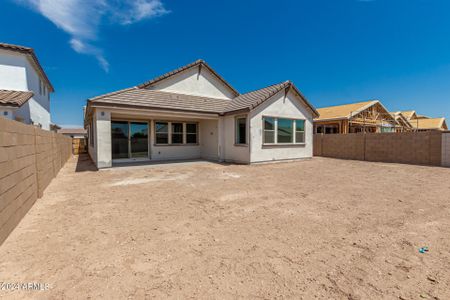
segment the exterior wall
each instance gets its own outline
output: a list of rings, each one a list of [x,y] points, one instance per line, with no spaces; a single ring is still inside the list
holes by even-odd
[[[0,50],[0,89],[14,90],[21,91],[28,91],[27,78],[27,66],[29,63],[24,55],[17,54],[13,52],[4,50]]]
[[[14,113],[14,118],[18,117],[28,124],[41,124],[43,129],[50,130],[50,125],[51,121],[50,114],[50,99],[48,89],[46,93],[39,93],[40,77],[25,55],[15,53],[10,51],[0,50],[0,89],[23,91],[32,91],[34,94],[32,98]]]
[[[0,107],[0,117],[3,117],[9,119],[14,119],[14,113],[16,110],[16,108],[1,106]]]
[[[89,124],[87,129],[88,133],[88,153],[93,162],[97,165],[97,157],[96,152],[97,154],[96,145],[97,145],[96,138],[95,122],[93,120],[92,122],[90,125]],[[90,126],[93,126],[92,131],[89,130]],[[89,136],[90,132],[92,133],[92,136]],[[91,144],[91,138],[93,142]]]
[[[4,118],[0,118],[0,244],[6,239],[9,234],[17,225],[38,198],[42,196],[45,189],[63,166],[71,154],[71,139],[63,136],[54,132],[41,130],[37,128]]]
[[[314,135],[315,145],[320,144],[314,152],[318,156],[348,159],[372,161],[398,163],[426,165],[440,166],[442,161],[443,139],[441,132],[405,132],[401,133],[364,133],[341,135],[326,135],[318,134]]]
[[[284,91],[282,91],[263,103],[250,113],[250,141],[251,145],[250,158],[250,162],[259,162],[290,159],[308,158],[312,157],[313,142],[312,138],[313,134],[313,120],[312,113],[303,105],[292,91],[288,93],[286,99]],[[262,120],[263,116],[267,116],[283,118],[305,119],[305,143],[301,145],[285,145],[263,146],[263,124]]]
[[[218,120],[202,120],[200,123],[200,129],[199,127],[200,135],[201,158],[209,160],[219,160],[218,151]]]
[[[95,160],[97,168],[106,168],[112,166],[111,129],[111,112],[101,109],[96,109],[94,117],[95,127],[95,140],[96,160]]]
[[[233,93],[205,67],[202,68],[199,76],[199,67],[194,67],[159,82],[149,89],[193,95],[217,98],[226,98],[230,99],[233,98]]]
[[[238,163],[250,163],[250,149],[249,145],[235,145],[235,120],[236,116],[242,116],[240,115],[229,115],[221,118],[219,130],[222,130],[221,141],[220,143],[221,153],[220,159],[227,162]],[[247,134],[248,136],[250,123],[247,116]],[[247,143],[249,143],[249,139],[247,135]]]
[[[450,167],[450,132],[446,132],[442,133],[442,166],[449,167]]]
[[[202,119],[183,117],[182,115],[170,116],[166,115],[162,116],[150,115],[143,113],[133,115],[128,112],[119,113],[114,110],[110,112],[103,109],[94,108],[93,119],[94,147],[88,141],[88,152],[98,168],[106,168],[112,166],[111,131],[111,120],[136,121],[149,122],[149,157],[151,161],[165,161],[187,159],[199,159],[218,160],[218,119]],[[160,120],[186,122],[194,122],[198,123],[198,145],[156,145],[155,140],[155,120]],[[101,111],[105,112],[105,116],[101,116]]]

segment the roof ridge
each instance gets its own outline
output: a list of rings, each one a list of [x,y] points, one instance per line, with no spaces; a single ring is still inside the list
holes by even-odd
[[[199,65],[203,65],[219,79],[223,83],[224,83],[237,97],[240,93],[234,88],[220,75],[202,59],[197,59],[197,60],[193,62],[173,70],[156,77],[141,84],[137,85],[138,88],[145,88],[152,85],[153,84],[163,80],[179,73],[196,66]]]
[[[278,83],[269,85],[262,88],[261,88],[244,93],[237,96],[234,98],[238,98],[240,96],[249,94],[255,92],[259,91],[272,87],[280,85],[281,87],[281,85],[290,83],[290,81],[285,81]]]

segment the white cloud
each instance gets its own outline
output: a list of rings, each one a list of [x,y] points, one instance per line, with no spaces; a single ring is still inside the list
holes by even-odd
[[[76,52],[84,54],[93,55],[98,61],[101,67],[107,72],[109,69],[109,64],[103,54],[103,50],[93,45],[98,37],[98,29],[103,19],[109,18],[111,22],[123,25],[129,25],[144,20],[160,16],[168,13],[161,0],[16,0],[17,3],[23,4],[41,14],[52,22],[60,29],[70,34],[71,38],[69,43]]]

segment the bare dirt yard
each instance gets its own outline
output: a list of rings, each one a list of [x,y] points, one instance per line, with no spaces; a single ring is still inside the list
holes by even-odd
[[[308,161],[247,166],[227,165],[199,162],[93,171],[88,160],[73,158],[67,164],[0,249],[0,282],[47,282],[50,289],[42,291],[0,290],[0,296],[15,298],[77,299],[81,298],[102,299],[188,298],[221,299],[225,298],[368,299],[450,299],[450,169],[317,158]],[[429,247],[429,251],[421,254],[418,248]]]

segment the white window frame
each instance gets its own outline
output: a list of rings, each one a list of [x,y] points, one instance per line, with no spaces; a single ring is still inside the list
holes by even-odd
[[[306,121],[301,119],[294,119],[294,143],[297,144],[305,144],[306,140]],[[299,121],[303,121],[303,131],[298,131],[297,128],[297,122]],[[303,141],[301,142],[297,142],[297,133],[303,133]]]
[[[171,144],[171,122],[165,121],[155,121],[154,129],[155,135],[155,145],[167,145]],[[159,123],[165,123],[167,124],[167,143],[158,143],[157,140],[157,133],[158,135],[157,128],[157,124]],[[165,134],[166,132],[158,132],[161,134]]]
[[[199,145],[199,123],[197,122],[175,121],[155,120],[154,123],[154,145],[157,146],[174,146]],[[167,123],[168,125],[168,143],[158,143],[157,140],[157,133],[156,128],[157,123]],[[172,128],[172,124],[174,123],[178,123],[182,124],[182,143],[173,143],[172,140],[172,134],[173,136]],[[187,124],[194,124],[196,127],[196,143],[188,143],[187,140],[187,134],[194,135],[194,133],[187,133]]]
[[[185,143],[185,139],[184,139],[186,131],[185,126],[186,125],[182,122],[170,122],[171,129],[170,132],[170,138],[171,144],[178,145],[184,144]],[[181,135],[181,143],[175,143],[173,142],[173,138],[174,134],[177,135]],[[181,124],[181,132],[177,132],[175,133],[173,129],[173,124]]]
[[[197,145],[199,141],[198,132],[199,132],[199,128],[198,123],[194,122],[187,122],[185,123],[184,124],[184,137],[185,135],[184,143],[188,145]],[[188,133],[187,131],[187,127],[188,123],[190,125],[195,125],[196,127],[196,132],[194,133]],[[187,140],[187,136],[189,135],[195,135],[196,137],[196,142],[194,143],[188,143]]]
[[[237,146],[248,146],[248,122],[247,115],[239,115],[241,116],[236,116],[234,122],[234,145]],[[246,120],[245,121],[245,141],[244,143],[240,143],[238,139],[238,121],[242,119]]]
[[[262,119],[262,134],[263,132],[262,140],[262,144],[266,146],[274,146],[281,145],[279,146],[288,145],[305,145],[306,143],[306,120],[304,119],[297,118],[281,117],[267,116],[263,116]],[[278,143],[278,120],[281,119],[291,120],[292,124],[292,142],[288,143]],[[274,142],[272,143],[266,143],[264,139],[265,139],[265,120],[266,118],[270,118],[274,119]],[[298,121],[303,121],[304,123],[304,128],[303,135],[304,141],[302,142],[297,142],[296,140],[296,136],[297,130],[296,123]],[[271,131],[273,130],[268,130]]]

